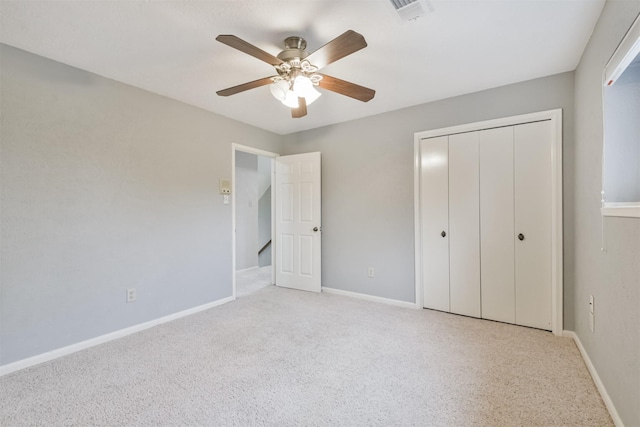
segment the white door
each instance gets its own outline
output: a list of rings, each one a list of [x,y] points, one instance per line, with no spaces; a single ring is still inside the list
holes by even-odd
[[[448,197],[448,136],[434,138],[426,139],[421,141],[421,210],[423,262],[423,307],[450,312],[449,292]]]
[[[480,264],[479,189],[479,132],[470,132],[449,136],[449,217],[450,311],[454,313],[477,317],[481,317],[480,294]]]
[[[550,120],[514,126],[515,189],[515,300],[516,324],[543,329],[551,330],[551,306],[552,294],[551,250],[552,242],[551,215],[551,195],[552,157],[551,136],[552,129]]]
[[[481,296],[482,318],[511,323],[515,323],[516,317],[515,311],[514,232],[514,172],[513,127],[503,127],[480,132],[480,224],[481,246]]]
[[[317,292],[321,292],[321,156],[319,152],[277,157],[276,159],[276,285],[284,287]]]

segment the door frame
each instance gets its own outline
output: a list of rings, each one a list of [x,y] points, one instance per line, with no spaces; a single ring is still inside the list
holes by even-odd
[[[420,144],[422,139],[448,135],[522,124],[539,121],[550,120],[552,125],[551,157],[552,163],[551,192],[552,228],[552,331],[554,335],[562,336],[563,330],[563,234],[562,141],[562,109],[554,109],[545,111],[443,128],[414,133],[414,223],[415,265],[415,308],[422,308],[423,289],[422,282],[422,260],[423,252],[421,242],[422,229],[421,220],[420,177],[420,161],[421,157]]]
[[[236,165],[236,152],[239,151],[259,156],[271,158],[271,225],[272,241],[271,260],[272,264],[271,279],[271,285],[275,284],[275,266],[276,256],[275,225],[275,159],[281,155],[279,154],[235,143],[232,143],[232,186],[231,195],[232,217],[232,298],[236,300]]]

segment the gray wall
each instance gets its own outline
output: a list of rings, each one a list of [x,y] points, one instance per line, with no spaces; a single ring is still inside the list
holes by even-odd
[[[271,185],[265,191],[259,201],[258,227],[259,247],[263,248],[268,242],[272,240],[272,220]],[[262,267],[267,266],[272,264],[272,243],[259,254],[259,266]]]
[[[235,189],[236,217],[236,270],[242,270],[258,266],[258,196],[259,188],[258,175],[258,157],[254,154],[238,151],[236,151]]]
[[[602,70],[633,21],[640,12],[640,1],[629,1],[608,1],[575,73],[575,140],[574,160],[575,234],[574,248],[575,252],[575,329],[610,396],[623,422],[628,426],[640,426],[640,218],[604,218],[606,252],[601,252],[602,218],[600,214],[601,162],[603,130],[602,103]],[[588,306],[589,294],[595,297],[595,333],[590,332],[588,318]]]
[[[258,213],[258,244],[259,248],[263,248],[272,238],[272,226],[271,222],[272,218],[271,190],[272,168],[272,159],[258,155],[259,190]],[[271,265],[272,261],[272,245],[268,245],[259,255],[259,267]]]
[[[1,167],[0,364],[5,364],[206,303],[231,296],[231,205],[223,205],[217,180],[231,178],[231,142],[235,142],[275,152],[281,151],[282,137],[1,44],[1,113],[0,147]],[[137,302],[125,303],[125,288],[137,287]]]
[[[559,108],[563,108],[564,178],[565,194],[571,194],[573,182],[573,72],[552,76],[399,110],[371,117],[286,136],[285,154],[321,151],[323,159],[322,184],[323,237],[322,260],[323,286],[409,302],[414,302],[414,244],[413,137],[416,132],[491,119]],[[565,328],[573,329],[573,290],[572,227],[573,201],[569,196],[564,202],[565,256]],[[367,278],[367,266],[375,267],[375,278]]]
[[[236,271],[254,267],[271,265],[271,252],[266,250],[258,256],[258,252],[271,237],[271,199],[270,195],[271,171],[271,159],[253,154],[240,151],[236,151],[235,189],[236,193]]]

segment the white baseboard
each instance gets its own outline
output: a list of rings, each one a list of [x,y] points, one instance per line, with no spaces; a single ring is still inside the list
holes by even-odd
[[[322,287],[322,292],[325,292],[340,295],[352,297],[374,302],[382,303],[406,308],[416,308],[416,304],[408,302],[397,300],[384,298],[360,293],[351,292],[333,288]]]
[[[616,409],[603,384],[596,370],[589,357],[578,336],[575,332],[564,330],[562,336],[572,338],[576,344],[589,371],[597,388],[616,427],[624,427],[624,425],[618,414]]]
[[[23,369],[67,355],[126,336],[162,324],[184,317],[230,302],[234,300],[234,297],[228,297],[169,315],[143,323],[139,324],[77,343],[4,365],[0,366],[0,377],[19,370]]]

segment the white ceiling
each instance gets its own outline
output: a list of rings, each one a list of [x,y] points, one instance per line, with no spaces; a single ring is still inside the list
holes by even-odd
[[[372,115],[392,110],[575,69],[604,4],[604,0],[431,0],[434,11],[415,21],[402,24],[388,0],[244,0],[222,1],[92,0],[22,1],[0,0],[0,42],[235,119],[280,134],[285,134]],[[308,117],[292,119],[288,110],[270,95],[268,87],[262,87],[229,97],[218,97],[217,90],[275,74],[271,66],[214,40],[218,34],[233,34],[274,55],[281,51],[284,37],[295,35],[304,37],[311,52],[349,29],[362,33],[369,46],[324,68],[323,73],[375,89],[377,94],[371,102],[364,103],[326,91],[308,110]]]

